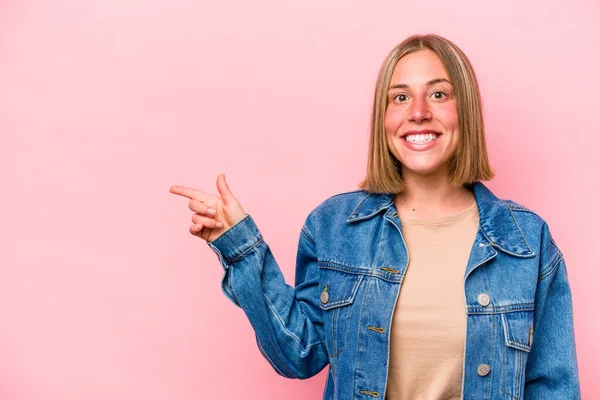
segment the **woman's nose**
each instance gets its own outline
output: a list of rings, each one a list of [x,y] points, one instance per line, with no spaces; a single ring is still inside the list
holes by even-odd
[[[428,103],[425,99],[416,97],[411,103],[411,107],[409,113],[409,118],[411,122],[415,122],[419,123],[431,119],[431,114]]]

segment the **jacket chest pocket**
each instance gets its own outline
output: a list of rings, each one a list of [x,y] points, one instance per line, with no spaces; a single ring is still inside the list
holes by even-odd
[[[359,286],[365,275],[346,272],[321,266],[320,299],[319,298],[320,306],[323,311],[323,316],[325,327],[326,346],[329,357],[335,357],[341,354],[346,346],[348,334],[348,329],[350,314]]]
[[[516,312],[510,312],[501,314],[504,337],[504,345],[502,351],[501,394],[515,400],[523,399],[524,394],[525,372],[528,355],[531,350],[533,335],[533,311],[520,311]]]

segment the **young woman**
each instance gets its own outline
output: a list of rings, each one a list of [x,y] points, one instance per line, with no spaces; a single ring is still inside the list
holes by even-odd
[[[542,218],[515,202],[498,199],[481,181],[494,177],[488,162],[478,84],[469,60],[456,45],[437,35],[415,35],[402,42],[386,57],[376,85],[366,178],[359,185],[359,190],[337,194],[325,200],[308,215],[300,232],[295,288],[286,284],[274,257],[251,216],[245,212],[220,174],[216,181],[220,196],[174,185],[170,192],[190,198],[189,207],[194,213],[190,233],[203,238],[216,253],[225,271],[222,286],[225,294],[246,313],[256,333],[258,348],[279,374],[292,378],[308,378],[330,365],[323,399],[579,399],[580,395],[573,329],[571,298],[564,259]]]

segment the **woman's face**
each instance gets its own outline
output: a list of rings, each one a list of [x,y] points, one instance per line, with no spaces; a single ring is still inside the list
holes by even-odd
[[[449,77],[439,57],[432,50],[421,50],[402,57],[398,62],[392,75],[388,93],[388,104],[385,116],[385,125],[387,141],[391,151],[402,164],[403,175],[410,174],[426,175],[443,173],[448,174],[448,162],[456,151],[459,141],[459,131],[456,101]]]

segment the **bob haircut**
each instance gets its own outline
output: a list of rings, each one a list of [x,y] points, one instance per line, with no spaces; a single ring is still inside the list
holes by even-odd
[[[448,74],[455,93],[460,134],[458,147],[456,152],[449,161],[448,183],[456,187],[472,184],[480,180],[490,180],[495,176],[489,163],[485,140],[484,125],[480,93],[476,77],[471,64],[467,57],[455,44],[440,36],[432,34],[410,36],[394,48],[386,58],[379,72],[376,85],[372,111],[367,170],[367,176],[358,184],[359,188],[371,193],[389,193],[398,194],[404,192],[405,186],[403,179],[401,164],[391,152],[387,143],[384,121],[388,103],[387,94],[392,74],[398,61],[405,55],[422,50],[428,49],[434,52],[441,60]]]

